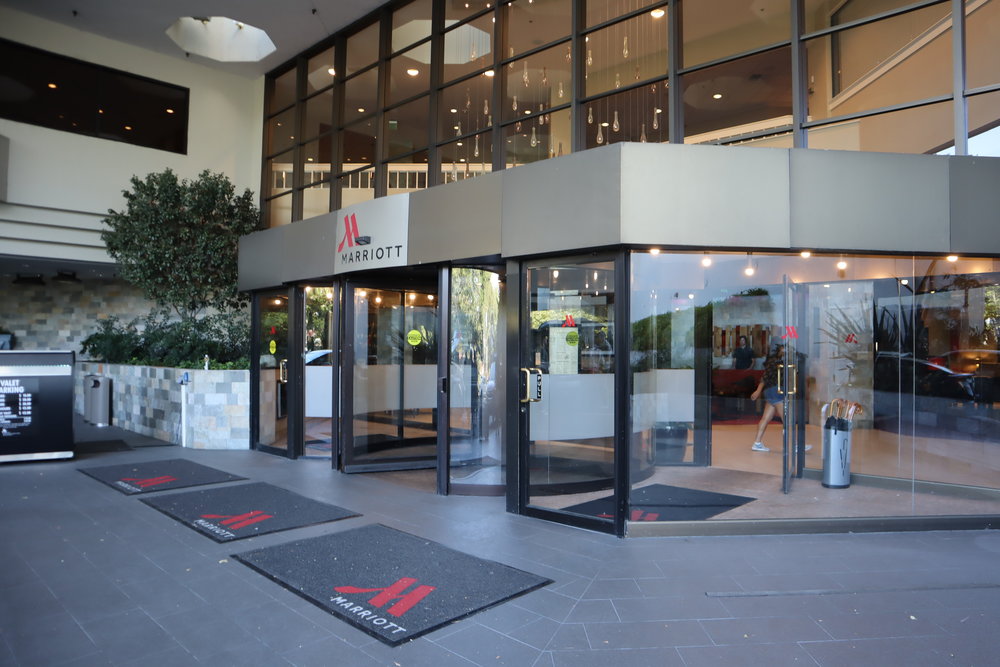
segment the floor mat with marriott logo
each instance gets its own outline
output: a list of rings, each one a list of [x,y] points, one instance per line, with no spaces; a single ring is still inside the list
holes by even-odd
[[[95,467],[78,468],[79,471],[127,495],[131,495],[232,481],[244,480],[245,478],[184,459],[169,459],[146,462]]]
[[[250,483],[158,496],[141,501],[220,543],[265,534],[358,516],[359,515],[341,507],[317,501],[267,483]]]
[[[298,541],[235,555],[238,560],[350,624],[393,647],[459,619],[548,584],[551,580],[498,563],[459,552],[434,542],[377,524]]]

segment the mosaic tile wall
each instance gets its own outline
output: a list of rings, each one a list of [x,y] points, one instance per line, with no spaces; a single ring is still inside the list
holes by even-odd
[[[187,370],[159,367],[133,366],[92,362],[78,362],[76,368],[75,411],[84,414],[84,380],[86,375],[100,375],[111,379],[111,425],[176,444],[181,444],[182,389],[177,380],[187,371],[191,380],[186,392],[187,446],[200,449],[248,449],[250,445],[250,394],[249,371],[217,370]]]
[[[79,354],[82,340],[96,331],[96,321],[114,315],[125,322],[147,314],[152,304],[146,300],[140,290],[122,281],[108,279],[104,280],[86,280],[80,283],[65,284],[48,281],[46,285],[19,285],[5,284],[0,291],[0,326],[14,332],[16,349],[29,350],[71,350]]]

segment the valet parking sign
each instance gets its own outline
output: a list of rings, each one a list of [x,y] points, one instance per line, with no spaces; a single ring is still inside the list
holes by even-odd
[[[338,211],[337,242],[335,249],[334,274],[339,274],[357,271],[407,265],[409,194],[403,193],[394,196],[376,199]]]

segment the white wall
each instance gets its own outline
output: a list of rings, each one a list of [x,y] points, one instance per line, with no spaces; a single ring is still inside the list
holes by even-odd
[[[99,237],[100,221],[109,208],[122,209],[121,191],[129,188],[129,178],[168,168],[189,179],[206,169],[226,174],[241,193],[246,187],[258,194],[260,185],[262,119],[264,78],[248,79],[111,40],[5,8],[0,8],[0,37],[78,59],[185,87],[190,90],[188,154],[184,155],[47,129],[0,119],[0,135],[10,138],[7,202],[0,202],[0,244],[5,254],[110,262]]]

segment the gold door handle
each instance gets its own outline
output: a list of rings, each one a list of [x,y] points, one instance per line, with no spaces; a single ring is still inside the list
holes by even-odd
[[[797,395],[797,367],[794,365],[790,365],[787,367],[791,370],[792,383],[792,387],[791,391],[789,395]]]
[[[524,388],[523,393],[520,400],[521,403],[526,403],[531,401],[529,396],[530,384],[531,372],[526,368],[521,368],[520,371],[524,376]]]
[[[779,394],[784,395],[785,393],[783,389],[782,383],[784,372],[785,364],[778,364],[777,381],[777,390]]]

